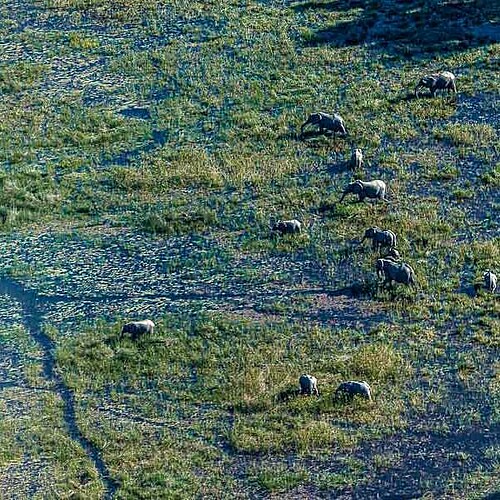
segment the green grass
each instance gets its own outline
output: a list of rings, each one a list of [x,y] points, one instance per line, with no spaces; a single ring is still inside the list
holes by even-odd
[[[424,470],[420,486],[435,495],[474,496],[473,483],[486,493],[498,489],[498,460],[484,430],[499,423],[498,387],[499,307],[497,298],[473,286],[482,283],[482,273],[500,263],[498,228],[498,120],[494,111],[499,44],[467,33],[470,28],[498,23],[498,14],[488,1],[477,4],[368,2],[354,8],[334,2],[282,2],[118,1],[43,0],[36,9],[0,7],[0,31],[4,49],[0,63],[0,220],[1,274],[37,292],[45,329],[56,346],[56,366],[74,395],[78,427],[97,448],[118,485],[116,498],[222,498],[234,496],[340,495],[374,485],[385,474],[412,477],[408,443],[421,431],[441,440],[464,430],[483,436],[482,445],[458,454],[447,449],[439,478]],[[101,498],[104,483],[80,445],[68,438],[58,391],[36,393],[20,424],[12,414],[1,424],[0,480],[13,482],[9,468],[31,456],[56,478],[40,490],[42,496]],[[376,256],[359,241],[366,228],[375,225],[396,231],[403,259],[415,267],[418,289],[378,289],[374,269]],[[40,348],[23,328],[1,332],[0,374],[17,350],[29,353],[19,366],[25,382],[44,389],[52,384],[43,375]],[[347,139],[316,135],[300,139],[300,124],[316,109],[342,114],[349,132]],[[339,202],[343,187],[355,178],[386,180],[391,204]],[[410,98],[421,75],[444,69],[457,74],[458,97]],[[337,385],[348,378],[369,381],[375,400],[341,404],[332,397]],[[153,339],[119,341],[118,334],[123,320],[150,315],[158,325]],[[268,227],[278,219],[297,218],[304,222],[302,235],[278,237]],[[297,378],[306,371],[319,377],[320,397],[297,397]],[[1,388],[2,406],[8,411],[27,396],[17,387]],[[362,147],[366,163],[356,175],[345,166],[353,147]],[[23,320],[29,313],[8,302],[0,313]],[[431,460],[434,452],[428,443],[421,452]]]

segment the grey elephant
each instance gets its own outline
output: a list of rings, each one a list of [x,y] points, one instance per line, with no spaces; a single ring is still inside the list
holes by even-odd
[[[376,265],[377,277],[384,277],[384,284],[388,284],[391,288],[394,282],[411,286],[416,284],[415,272],[409,264],[402,262],[397,262],[391,259],[382,258],[377,260]]]
[[[302,374],[299,379],[300,391],[300,395],[313,395],[311,394],[319,395],[317,384],[317,380],[314,376],[306,374]]]
[[[380,251],[383,247],[391,249],[396,246],[396,236],[394,232],[390,230],[383,230],[375,226],[370,228],[366,230],[360,244],[366,239],[372,239],[372,249],[375,251]]]
[[[376,199],[380,199],[384,201],[389,201],[385,199],[387,189],[385,182],[381,180],[376,180],[365,182],[357,180],[353,182],[348,184],[344,190],[340,202],[342,202],[345,196],[350,193],[358,195],[358,201],[361,202],[366,198]]]
[[[335,136],[335,133],[339,133],[345,136],[347,133],[345,126],[344,120],[340,115],[336,114],[331,115],[331,114],[320,112],[310,114],[308,118],[301,127],[301,135],[303,135],[305,127],[309,125],[318,126],[321,134],[326,130],[332,131]]]
[[[493,273],[490,271],[486,271],[483,276],[485,288],[491,293],[495,293],[497,286],[497,276]]]
[[[401,260],[401,256],[399,251],[395,248],[390,248],[388,251],[382,258],[386,259],[390,259],[395,261],[399,261]]]
[[[363,155],[361,149],[354,149],[352,152],[351,156],[350,165],[351,169],[355,170],[359,170],[362,168],[363,160]]]
[[[271,230],[279,232],[281,235],[286,234],[291,234],[300,233],[302,228],[302,223],[295,219],[290,220],[278,220],[275,224],[271,226]]]
[[[335,392],[335,396],[345,399],[349,398],[350,399],[354,398],[354,396],[358,395],[362,397],[371,401],[372,399],[372,393],[371,388],[366,381],[358,382],[360,381],[347,381],[341,383],[338,387]]]
[[[123,338],[125,334],[130,334],[131,338],[134,340],[140,336],[146,334],[153,334],[154,329],[156,325],[150,320],[143,320],[139,321],[135,321],[127,323],[122,327],[120,338]]]
[[[444,72],[427,75],[421,78],[415,89],[415,97],[419,98],[419,93],[420,89],[425,88],[429,89],[432,97],[434,97],[437,90],[447,90],[448,94],[451,91],[456,94],[457,92],[455,80],[455,76],[449,71],[444,71]]]

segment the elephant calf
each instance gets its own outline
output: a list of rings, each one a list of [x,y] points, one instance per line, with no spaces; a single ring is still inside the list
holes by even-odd
[[[306,374],[302,374],[299,379],[300,391],[300,395],[313,395],[311,394],[320,395],[317,387],[317,380],[314,376]]]
[[[455,76],[451,72],[445,71],[444,72],[427,75],[421,78],[415,89],[415,97],[419,98],[419,92],[421,88],[428,88],[430,91],[432,97],[434,97],[437,90],[447,90],[448,92],[452,91],[456,94],[457,92],[455,80]]]
[[[301,127],[301,135],[303,134],[306,126],[311,125],[317,125],[321,134],[326,130],[332,131],[335,136],[337,132],[345,136],[347,133],[343,119],[340,115],[336,114],[331,115],[327,113],[320,112],[310,114],[308,118]]]
[[[339,202],[342,202],[345,196],[350,193],[358,195],[358,201],[361,202],[366,198],[376,199],[380,199],[384,201],[387,201],[385,197],[387,188],[385,183],[381,180],[376,180],[365,182],[357,180],[347,185]]]
[[[300,233],[302,225],[301,222],[295,219],[290,220],[278,220],[271,228],[272,230],[280,233],[281,235],[286,234],[291,234]]]
[[[396,246],[396,237],[395,233],[390,230],[383,230],[377,227],[371,227],[365,231],[365,233],[361,241],[361,243],[366,239],[372,239],[372,249],[375,251],[380,251],[384,247],[392,249]]]
[[[395,248],[390,248],[386,254],[386,255],[383,256],[384,259],[388,259],[396,261],[400,261],[401,257],[400,252]]]
[[[135,340],[140,336],[146,334],[153,334],[154,329],[155,325],[152,320],[144,320],[140,321],[135,321],[127,323],[123,325],[120,337],[122,339],[125,334],[130,334],[132,339]]]
[[[497,286],[497,276],[493,273],[490,271],[486,271],[483,276],[485,287],[489,292],[494,293],[495,293]]]
[[[362,168],[363,160],[363,155],[361,149],[354,149],[352,153],[350,163],[351,169],[355,170],[359,170]]]
[[[376,265],[377,275],[379,278],[383,276],[385,278],[384,283],[392,287],[394,282],[400,283],[411,286],[416,284],[415,272],[410,265],[403,262],[397,262],[391,259],[382,258],[377,260]]]
[[[358,395],[371,401],[372,397],[371,389],[368,383],[364,381],[361,382],[357,381],[347,381],[341,383],[335,392],[335,397],[341,397],[345,399],[349,398],[350,399],[354,398],[354,396]]]

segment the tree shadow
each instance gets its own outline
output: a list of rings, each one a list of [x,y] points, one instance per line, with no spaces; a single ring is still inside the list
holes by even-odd
[[[410,0],[403,2],[395,2],[391,0],[373,0],[365,2],[350,2],[345,0],[326,2],[317,2],[311,1],[298,4],[292,7],[297,13],[312,9],[318,9],[341,12],[346,12],[356,9],[362,9],[361,15],[353,11],[353,19],[337,23],[307,34],[304,38],[304,45],[309,46],[319,46],[325,44],[342,47],[365,44],[381,47],[409,56],[416,54],[440,52],[447,50],[463,50],[473,47],[497,42],[500,37],[498,24],[499,20],[499,9],[486,0],[458,1],[442,3],[419,0]]]
[[[335,0],[326,2],[318,1],[309,1],[296,4],[292,6],[292,9],[297,12],[304,12],[311,9],[318,9],[330,11],[347,11],[356,8],[363,8],[367,5],[367,1],[357,0]]]

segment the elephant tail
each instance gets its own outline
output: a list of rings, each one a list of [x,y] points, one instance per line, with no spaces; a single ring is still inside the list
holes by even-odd
[[[418,287],[419,284],[416,278],[416,276],[413,270],[411,271],[410,277],[409,284],[414,287]]]

